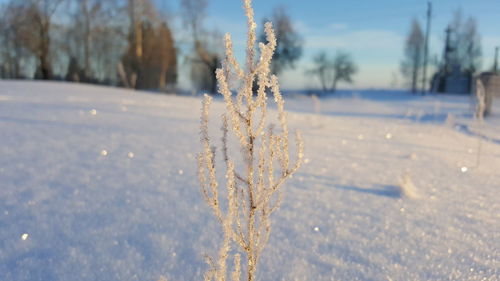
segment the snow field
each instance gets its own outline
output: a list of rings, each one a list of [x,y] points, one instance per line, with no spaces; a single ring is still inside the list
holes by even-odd
[[[500,201],[497,195],[500,184],[500,107],[496,104],[494,114],[481,129],[472,121],[468,96],[438,96],[416,97],[403,92],[345,91],[334,96],[322,97],[320,106],[312,99],[302,95],[287,94],[285,106],[289,111],[289,127],[302,130],[306,146],[306,163],[284,187],[285,198],[280,209],[274,214],[271,238],[259,264],[259,280],[500,280]],[[162,275],[169,280],[200,280],[206,267],[202,253],[212,254],[217,248],[219,227],[200,195],[196,171],[196,155],[200,149],[198,132],[201,98],[151,94],[103,87],[56,83],[0,81],[0,280],[158,280]],[[225,106],[216,99],[211,116],[215,122]],[[214,139],[219,139],[218,125],[212,125],[211,132]],[[481,158],[477,167],[477,150],[481,142]]]

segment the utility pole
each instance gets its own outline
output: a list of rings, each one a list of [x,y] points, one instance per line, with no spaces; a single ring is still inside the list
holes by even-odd
[[[494,74],[498,74],[498,56],[499,48],[498,45],[495,49],[495,58],[494,62],[493,71]]]
[[[440,67],[439,74],[439,79],[437,89],[438,92],[444,92],[446,88],[446,78],[449,74],[450,70],[450,56],[451,52],[455,49],[451,46],[451,34],[453,30],[452,29],[450,25],[449,24],[445,31],[446,35],[445,48],[444,46],[443,55],[443,63]]]
[[[453,31],[450,25],[445,29],[446,35],[445,49],[444,58],[444,71],[443,69],[444,75],[447,75],[451,69],[450,63],[450,56],[451,52],[455,49],[451,46],[451,34]]]
[[[432,4],[429,0],[428,4],[427,17],[426,31],[425,40],[424,59],[423,74],[422,91],[422,95],[425,95],[427,87],[427,69],[428,61],[429,41],[429,37],[431,25],[432,9]]]

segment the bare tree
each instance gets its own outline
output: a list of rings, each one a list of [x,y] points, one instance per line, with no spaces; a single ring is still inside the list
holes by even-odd
[[[193,43],[194,42],[198,41],[200,35],[203,31],[202,23],[206,15],[206,9],[208,4],[207,0],[181,0],[181,8],[183,16],[183,21],[189,28],[192,34]]]
[[[215,73],[216,69],[220,66],[222,56],[218,50],[221,50],[222,36],[216,31],[211,32],[207,32],[203,34],[203,38],[196,41],[195,44],[195,48],[196,56],[192,60],[191,76],[193,81],[199,90],[205,90],[212,94],[215,94],[217,89],[217,81]]]
[[[59,5],[66,0],[20,0],[19,3],[25,7],[27,14],[26,22],[31,28],[30,36],[32,40],[29,45],[32,51],[38,59],[38,65],[35,77],[43,79],[50,79],[52,76],[52,68],[50,56],[51,46],[51,36],[50,34],[53,22],[52,23],[53,17],[59,6]]]
[[[477,21],[472,17],[468,17],[464,22],[461,10],[459,10],[455,12],[454,17],[450,25],[454,39],[452,43],[453,49],[450,59],[450,64],[460,66],[461,71],[466,74],[471,75],[475,74],[480,69],[482,56],[481,43],[480,36],[477,30]]]
[[[118,33],[117,28],[113,26],[117,18],[117,11],[119,7],[117,0],[75,0],[76,6],[72,16],[73,21],[67,32],[67,37],[71,38],[72,42],[68,43],[66,47],[70,57],[76,58],[83,67],[83,71],[81,80],[91,81],[96,79],[96,76],[99,71],[99,60],[108,57],[117,57],[111,53],[116,53],[118,48],[111,48],[111,46],[115,47]],[[110,46],[109,48],[102,48],[105,46]]]
[[[8,41],[7,45],[9,49],[10,66],[13,71],[13,76],[20,76],[20,63],[22,60],[32,56],[37,59],[36,74],[37,78],[48,79],[52,78],[51,48],[51,32],[53,25],[53,17],[59,6],[64,0],[12,0],[6,4],[8,13],[4,19],[6,29],[4,35],[4,40]],[[30,56],[24,51],[29,51]]]
[[[338,82],[343,81],[349,83],[353,83],[352,77],[357,71],[357,67],[349,54],[345,52],[339,51],[335,56],[333,62],[334,77],[333,81],[332,90],[335,91],[337,87]]]
[[[332,62],[325,51],[322,51],[316,55],[313,59],[314,64],[315,68],[307,71],[306,73],[310,75],[316,76],[320,82],[322,90],[326,92],[330,90],[330,82],[333,81],[333,71]]]
[[[330,91],[334,92],[336,90],[338,82],[342,81],[352,83],[352,77],[357,71],[357,67],[349,54],[344,52],[340,51],[331,59],[326,52],[322,51],[315,56],[313,60],[315,67],[312,69],[307,71],[306,73],[317,77],[320,82],[323,91]]]
[[[275,8],[270,19],[264,19],[264,22],[272,21],[275,29],[277,44],[275,54],[274,52],[271,68],[272,73],[278,75],[284,70],[288,68],[293,69],[297,60],[302,56],[302,50],[303,40],[294,27],[292,20],[286,9],[282,7]],[[265,42],[266,38],[264,30],[261,30],[260,42]]]
[[[83,30],[82,43],[84,51],[83,54],[84,59],[83,60],[84,64],[83,68],[85,77],[92,77],[91,71],[90,60],[91,45],[93,40],[92,35],[93,23],[95,23],[95,20],[102,7],[100,1],[94,0],[78,0],[77,20],[79,18],[78,22],[81,26]]]
[[[194,54],[188,59],[191,63],[191,80],[196,86],[198,90],[205,90],[212,94],[216,93],[217,81],[215,74],[215,70],[220,66],[221,56],[219,52],[221,48],[216,42],[218,41],[223,42],[217,31],[208,31],[203,28],[203,21],[206,15],[207,0],[182,0],[181,5],[184,23],[188,26],[192,35],[193,51]]]
[[[80,66],[77,59],[74,57],[70,57],[70,58],[66,75],[65,80],[75,82],[80,82],[80,81],[84,76],[85,77],[83,72],[84,72]]]
[[[421,70],[423,64],[425,41],[423,33],[419,23],[415,18],[412,23],[411,29],[406,41],[404,55],[404,57],[401,63],[401,72],[404,77],[408,80],[411,86],[411,91],[416,94],[419,81]]]
[[[29,34],[29,27],[26,23],[26,18],[27,16],[26,9],[12,0],[0,9],[0,46],[3,46],[0,49],[0,76],[6,78],[21,78],[27,75],[25,67],[27,63],[33,57],[27,43],[31,40]]]

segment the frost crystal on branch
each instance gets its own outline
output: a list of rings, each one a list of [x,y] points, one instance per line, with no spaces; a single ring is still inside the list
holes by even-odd
[[[255,59],[256,25],[250,0],[243,0],[247,18],[248,32],[245,70],[240,66],[233,53],[231,36],[226,33],[225,40],[226,56],[221,68],[217,69],[216,73],[219,89],[224,98],[226,110],[222,117],[222,156],[225,163],[226,189],[227,198],[223,200],[219,197],[219,183],[216,176],[216,149],[208,135],[210,103],[213,99],[206,94],[203,103],[201,121],[201,140],[203,149],[198,158],[199,178],[203,197],[222,227],[224,235],[217,257],[207,257],[209,268],[205,275],[205,280],[240,280],[244,274],[244,279],[250,281],[255,279],[259,257],[269,238],[271,225],[270,215],[279,205],[281,198],[281,188],[286,179],[296,172],[302,162],[304,146],[300,133],[295,132],[296,154],[291,164],[289,145],[289,133],[286,114],[284,110],[284,100],[280,92],[278,78],[270,73],[270,65],[276,46],[276,37],[271,23],[265,23],[266,43],[259,43],[259,59]],[[271,124],[267,118],[267,93],[272,93],[277,107],[277,125]],[[229,136],[235,137],[240,150],[233,151],[229,149]],[[235,165],[234,159],[240,159],[230,152],[242,153],[242,163]],[[231,257],[233,261],[230,274],[226,260]],[[221,202],[227,203],[226,207],[221,207]],[[252,91],[256,83],[256,92]]]

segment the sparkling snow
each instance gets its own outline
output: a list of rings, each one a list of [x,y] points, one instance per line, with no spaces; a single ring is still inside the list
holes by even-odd
[[[479,128],[472,118],[471,98],[463,96],[413,96],[403,92],[378,91],[342,92],[316,100],[303,95],[286,95],[290,127],[302,130],[306,146],[305,163],[298,173],[285,184],[283,206],[274,214],[271,238],[259,264],[259,280],[500,280],[500,104],[495,104],[494,115]],[[0,281],[43,280],[158,280],[162,278],[172,281],[201,280],[206,267],[203,253],[214,254],[218,245],[220,228],[200,195],[196,172],[196,155],[200,149],[198,127],[201,98],[144,93],[113,88],[50,82],[0,81]],[[219,98],[215,100],[211,120],[217,120],[224,107]],[[219,138],[216,124],[213,130],[214,140]]]

